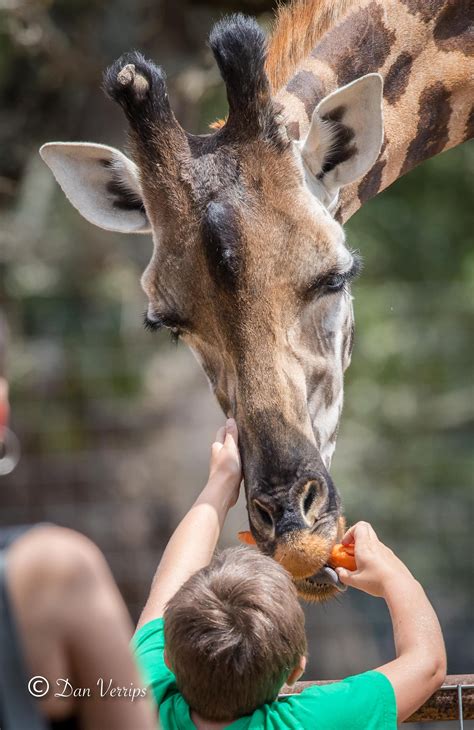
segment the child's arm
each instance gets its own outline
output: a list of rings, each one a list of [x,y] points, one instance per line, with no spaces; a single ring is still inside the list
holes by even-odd
[[[371,594],[385,599],[391,615],[397,659],[377,669],[390,680],[396,696],[398,721],[402,722],[424,703],[440,686],[444,680],[446,672],[446,656],[443,638],[437,617],[422,587],[411,574],[408,569],[394,554],[391,550],[379,541],[375,532],[369,524],[361,522],[347,532],[342,542],[348,544],[354,541],[357,570],[353,572],[338,567],[337,571],[342,582]]]
[[[151,620],[162,616],[167,603],[192,574],[209,564],[212,557],[224,522],[229,510],[237,502],[241,478],[241,468],[238,447],[238,434],[234,419],[228,419],[225,428],[220,428],[211,449],[210,473],[208,481],[202,492],[176,529],[165,550],[155,575],[147,602],[140,618],[137,629]]]

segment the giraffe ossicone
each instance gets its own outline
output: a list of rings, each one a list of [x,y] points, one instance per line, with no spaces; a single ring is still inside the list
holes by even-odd
[[[134,64],[126,64],[117,75],[117,82],[123,86],[132,86],[137,96],[144,97],[149,90],[149,84],[147,79],[137,72]]]

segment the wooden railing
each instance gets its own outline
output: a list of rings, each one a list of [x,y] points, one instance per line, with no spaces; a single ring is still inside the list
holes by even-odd
[[[474,675],[447,675],[445,684],[421,707],[404,722],[419,722],[458,721],[460,730],[463,730],[463,720],[474,720]],[[285,687],[281,695],[285,696],[299,693],[304,689],[312,686],[332,683],[328,681],[306,681],[297,683],[292,687]]]

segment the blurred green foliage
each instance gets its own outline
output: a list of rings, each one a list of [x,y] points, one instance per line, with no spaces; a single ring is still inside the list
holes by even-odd
[[[474,147],[472,142],[421,165],[360,211],[347,225],[348,243],[362,252],[366,268],[354,288],[356,320],[356,343],[351,366],[346,377],[346,404],[333,472],[344,496],[350,520],[369,519],[414,570],[435,599],[440,614],[454,616],[447,636],[452,671],[456,666],[454,657],[462,658],[463,671],[468,671],[468,655],[472,656],[472,628],[468,625],[474,596],[472,546],[474,458],[472,448],[474,413],[472,333],[474,329],[473,217],[472,198],[473,189]]]

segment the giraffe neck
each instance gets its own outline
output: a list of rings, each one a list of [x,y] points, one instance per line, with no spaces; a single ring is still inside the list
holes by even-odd
[[[378,72],[384,77],[384,108],[385,138],[381,153],[375,165],[364,178],[342,190],[335,217],[343,223],[363,204],[419,163],[474,136],[474,6],[471,0],[360,0],[326,33],[313,50],[303,61],[287,85],[278,92],[277,99],[283,106],[289,135],[300,140],[306,135],[315,105],[328,93],[367,73]]]

